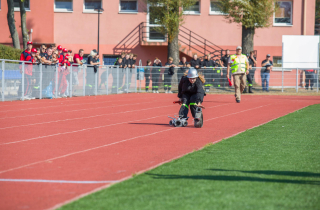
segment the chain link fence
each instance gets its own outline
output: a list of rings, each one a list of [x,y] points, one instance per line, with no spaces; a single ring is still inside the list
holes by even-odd
[[[11,60],[6,60],[0,59],[0,92],[2,101],[24,100],[37,99],[99,95],[118,94],[134,92],[173,93],[178,93],[178,85],[182,76],[188,71],[188,68],[174,68],[174,75],[169,75],[169,68],[164,67],[152,66],[129,68],[120,68],[117,66],[96,66],[84,65],[80,66],[73,64],[67,67],[56,65],[33,64],[26,62]],[[319,68],[313,69],[307,69],[299,68],[293,69],[275,68],[269,73],[264,72],[264,68],[252,68],[249,72],[252,79],[252,84],[247,83],[257,93],[265,91],[278,92],[291,92],[308,91],[319,92]],[[226,77],[227,69],[219,67],[198,68],[198,72],[204,76],[206,80],[204,87],[207,93],[213,93],[234,92],[233,87],[229,87],[228,81]],[[232,83],[234,79],[230,76]]]

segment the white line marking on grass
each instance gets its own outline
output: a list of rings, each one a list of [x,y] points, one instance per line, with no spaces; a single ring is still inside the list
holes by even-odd
[[[65,183],[70,184],[93,184],[110,183],[116,183],[120,181],[110,180],[112,181],[80,181],[62,180],[51,180],[33,179],[0,179],[0,182],[23,182],[34,183],[32,182],[41,183]]]
[[[59,120],[45,122],[37,123],[22,125],[7,127],[0,128],[0,130],[15,128],[22,127],[37,125],[48,124],[50,123],[61,122],[74,120],[85,119],[97,117],[112,115],[117,114],[121,114],[133,112],[143,111],[147,110],[160,108],[167,107],[169,106],[161,106],[159,107],[153,107],[144,109],[134,110],[127,111],[114,113],[102,114],[98,115],[94,115],[86,117],[74,118]],[[170,105],[173,106],[175,105]],[[150,101],[149,103],[151,103]]]
[[[66,157],[73,155],[82,153],[93,150],[110,146],[124,142],[125,142],[143,137],[151,136],[156,134],[161,133],[175,129],[179,128],[180,127],[175,127],[173,128],[172,128],[156,132],[148,134],[135,137],[123,140],[122,140],[108,144],[92,148],[84,150],[71,153],[61,156],[49,159],[36,162],[13,168],[2,171],[0,171],[0,174],[18,169],[24,168],[30,166],[45,162],[54,160]],[[212,118],[204,121],[207,121],[224,117],[240,113],[247,111],[249,111],[260,108],[266,106],[271,105],[269,104],[267,105],[265,105],[249,109],[238,112],[233,113],[218,117]],[[67,133],[63,133],[61,134],[74,133],[72,132],[65,132]],[[99,126],[101,127],[97,127],[95,128],[105,127],[107,126]],[[159,116],[155,116],[157,117],[152,117],[154,118],[161,117]],[[78,130],[80,131],[75,131],[78,132],[83,130]],[[42,138],[49,137],[47,136],[46,136]],[[92,129],[96,129],[94,128],[89,128]],[[86,130],[90,130],[88,129],[83,129]],[[59,134],[54,134],[57,135],[61,135]],[[141,121],[143,120],[139,120],[137,121]],[[163,116],[165,115],[160,115]],[[153,118],[148,118],[151,119]],[[145,120],[147,119],[142,119]]]

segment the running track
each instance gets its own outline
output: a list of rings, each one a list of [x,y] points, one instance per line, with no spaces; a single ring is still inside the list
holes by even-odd
[[[204,126],[201,130],[194,128],[190,119],[188,128],[176,128],[168,126],[168,115],[172,116],[177,113],[180,105],[173,105],[172,101],[176,100],[176,94],[123,94],[117,95],[90,97],[81,97],[66,99],[21,101],[0,103],[0,209],[53,209],[89,193],[106,187],[113,183],[129,178],[132,174],[150,169],[198,149],[211,142],[216,142],[294,111],[313,104],[320,103],[320,97],[298,96],[272,96],[244,95],[240,104],[235,103],[234,97],[230,95],[209,95],[205,97]]]

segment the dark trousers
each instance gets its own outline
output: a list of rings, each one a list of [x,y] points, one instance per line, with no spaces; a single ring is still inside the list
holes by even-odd
[[[148,90],[149,89],[150,79],[150,75],[151,74],[147,73],[145,75],[145,89]]]
[[[116,93],[118,88],[121,87],[120,84],[119,80],[120,74],[121,69],[119,67],[119,75],[117,69],[118,68],[114,68],[109,70],[113,71],[112,72],[112,76],[113,80],[112,85],[112,92],[115,93]],[[119,82],[119,86],[118,84]]]
[[[316,76],[314,72],[305,71],[305,87],[308,88],[309,86],[312,87],[313,87],[313,86],[315,82],[315,78]]]
[[[250,70],[249,71],[250,76],[251,74],[252,82],[254,82],[255,71],[257,71],[255,69],[252,69]],[[252,83],[251,82],[251,84],[252,84]]]
[[[203,98],[199,101],[197,99],[197,95],[195,94],[183,94],[181,98],[182,100],[182,104],[179,111],[179,116],[185,118],[188,116],[189,108],[189,104],[190,106],[191,112],[193,117],[195,117],[196,111],[197,106],[196,105],[198,102],[202,102]]]
[[[250,73],[250,71],[248,75],[247,73],[247,80],[248,86],[252,86],[252,77]]]
[[[168,73],[166,70],[164,73],[164,88],[165,92],[166,90],[170,91],[171,89],[172,75],[168,75]]]
[[[158,68],[157,70],[153,70],[152,73],[152,79],[151,77],[152,83],[152,90],[158,91],[159,87],[159,82],[161,70],[160,72]]]

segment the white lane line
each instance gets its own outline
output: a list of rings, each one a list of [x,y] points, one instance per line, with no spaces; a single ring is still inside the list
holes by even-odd
[[[73,118],[61,120],[50,121],[46,122],[37,123],[22,125],[7,127],[0,128],[0,130],[15,128],[22,127],[37,125],[47,124],[51,123],[60,122],[76,120],[83,119],[87,119],[97,117],[112,115],[117,114],[121,114],[133,112],[143,111],[152,109],[156,109],[166,107],[170,107],[168,106],[162,106],[158,107],[153,107],[145,109],[132,110],[128,111],[120,112],[116,113],[112,113],[96,115],[89,116],[87,117]],[[173,106],[175,105],[170,105]]]
[[[79,181],[61,180],[51,180],[33,179],[0,179],[0,182],[26,182],[31,183],[29,182],[44,183],[56,183],[79,184],[96,184],[111,183],[115,183],[120,182],[115,180],[101,181]]]
[[[139,138],[144,137],[150,136],[153,135],[164,132],[175,129],[176,128],[172,128],[168,129],[152,133],[139,136],[134,137],[119,141],[104,145],[88,149],[71,153],[61,156],[40,161],[28,164],[14,168],[8,169],[9,170],[0,171],[0,174],[18,169],[24,168],[30,166],[45,162],[49,161],[53,161],[54,160],[59,159],[73,155],[82,153],[97,149],[110,146],[124,142],[125,142]],[[156,118],[155,116],[154,118]]]
[[[60,107],[72,106],[87,105],[92,104],[109,103],[116,103],[116,102],[112,100],[107,100],[109,101],[103,101],[92,103],[83,103],[69,104],[63,105],[65,104],[60,105],[50,106],[38,107],[30,108],[22,109],[18,109],[10,110],[0,111],[0,113],[3,112],[20,111],[27,110],[36,109],[49,108],[54,107],[58,107],[62,108]],[[120,100],[121,102],[124,101],[131,101],[129,100]],[[117,102],[119,102],[118,100]]]
[[[0,120],[7,119],[11,119],[25,117],[38,116],[50,114],[58,114],[62,113],[73,112],[89,110],[105,108],[116,107],[127,106],[132,105],[136,105],[150,103],[156,102],[157,100],[150,102],[144,102],[132,104],[133,103],[118,105],[107,106],[99,107],[89,108],[85,109],[71,110],[59,112],[53,112],[37,114],[29,115],[18,116],[12,117],[8,117],[0,118]]]
[[[4,143],[0,144],[0,146],[5,145],[13,144],[23,142],[39,139],[61,135],[69,134],[73,133],[82,132],[84,131],[98,129],[113,126],[118,125],[125,124],[129,123],[142,121],[156,118],[160,117],[167,116],[167,114],[165,115],[161,115],[149,118],[142,119],[138,120],[128,121],[119,123],[111,124],[100,126],[89,128],[82,129],[73,131],[66,132],[53,134],[49,135],[36,137],[28,139],[11,142]]]
[[[118,144],[129,141],[140,138],[154,135],[156,134],[165,132],[170,131],[174,129],[178,129],[180,127],[175,127],[171,128],[156,132],[139,136],[134,137],[123,140],[122,140],[108,144],[95,147],[88,149],[75,152],[49,159],[35,162],[33,163],[28,164],[13,168],[2,171],[0,171],[0,174],[11,171],[23,168],[41,163],[42,163],[58,159],[66,157],[73,155],[82,153],[110,146]],[[263,107],[270,105],[271,104],[266,104],[268,105],[265,105],[249,109],[233,113],[225,115],[218,117],[212,118],[204,121],[208,121],[233,115],[244,112],[249,111]],[[159,117],[161,116],[156,116]],[[152,117],[155,118],[157,117]],[[141,121],[143,120],[138,120]]]

